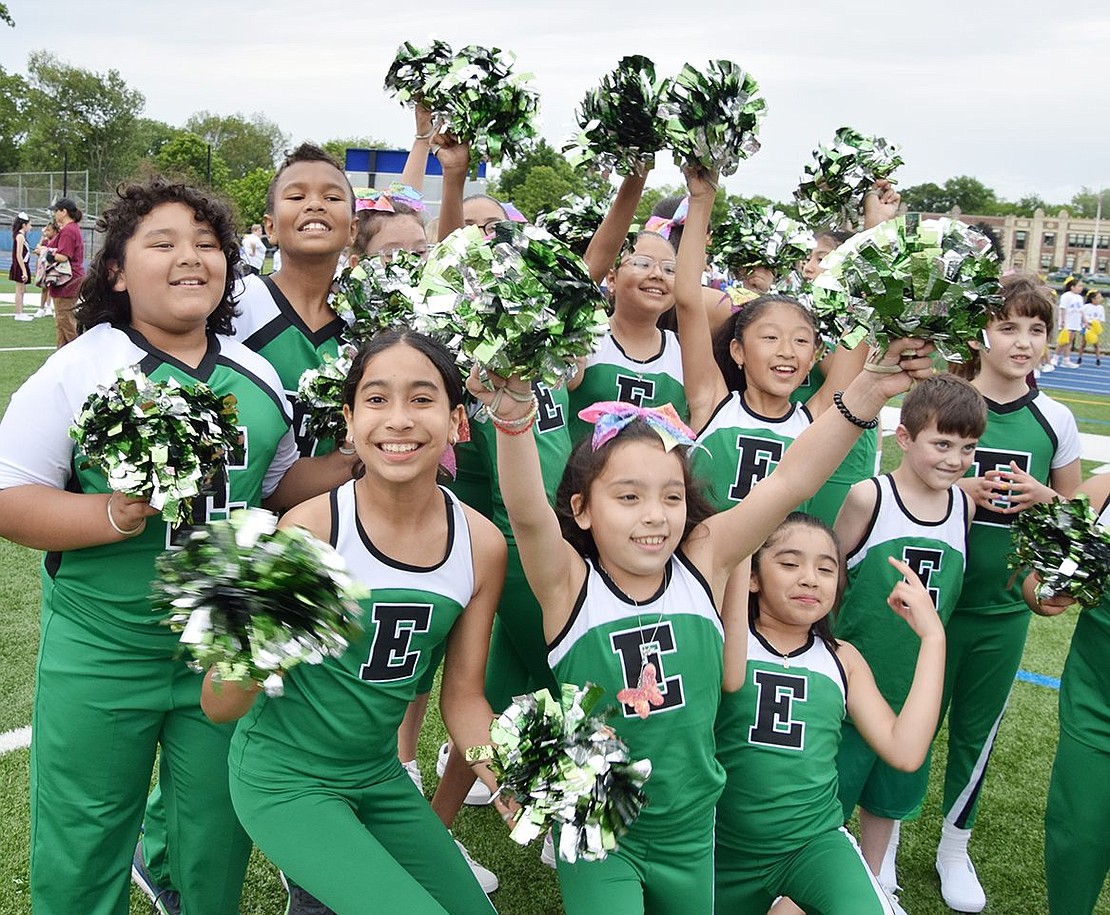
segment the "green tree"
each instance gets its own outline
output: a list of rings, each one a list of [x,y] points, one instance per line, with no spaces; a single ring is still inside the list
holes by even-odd
[[[1072,198],[1071,202],[1067,207],[1074,216],[1082,218],[1094,218],[1097,212],[1099,196],[1102,198],[1102,211],[1105,218],[1110,211],[1110,188],[1104,188],[1098,191],[1092,189],[1084,185]]]
[[[240,178],[258,169],[271,169],[288,144],[288,138],[276,123],[266,118],[262,113],[256,112],[248,118],[240,113],[224,116],[204,110],[195,113],[184,123],[184,129],[200,137],[213,146],[228,167],[232,179]]]
[[[343,138],[333,138],[319,145],[342,165],[345,163],[345,156],[347,148],[370,149],[379,149],[388,148],[388,144],[383,141],[368,136],[355,136]]]
[[[0,65],[0,171],[13,171],[19,167],[21,149],[26,133],[27,99],[28,87],[22,76],[17,73],[8,74]]]
[[[947,211],[951,206],[950,200],[942,187],[931,181],[901,189],[902,202],[910,212],[931,212],[938,213]]]
[[[14,20],[9,13],[7,5],[3,3],[0,3],[0,21],[1,21],[14,28],[15,24]]]
[[[527,153],[523,155],[510,166],[502,170],[497,180],[489,185],[490,194],[501,200],[510,201],[531,219],[539,212],[555,209],[562,204],[566,196],[591,194],[601,196],[608,192],[608,183],[599,177],[585,174],[575,169],[566,158],[542,139]],[[525,189],[531,172],[540,168],[547,169]]]
[[[275,174],[274,169],[258,168],[240,178],[230,180],[225,189],[225,193],[235,208],[240,225],[245,228],[256,223],[261,223],[265,212],[265,204],[268,187]]]
[[[580,188],[564,174],[549,165],[539,165],[528,170],[522,182],[515,184],[512,192],[508,197],[529,220],[534,220],[539,212],[549,211],[558,207],[569,197],[579,192]]]
[[[958,176],[945,182],[944,191],[951,201],[951,206],[958,206],[963,214],[997,215],[999,203],[996,192],[977,179],[969,176]]]
[[[153,159],[154,165],[164,175],[198,185],[206,185],[218,190],[223,189],[227,184],[229,177],[227,166],[217,152],[212,148],[209,161],[210,146],[202,138],[190,133],[181,133],[163,145]],[[209,167],[211,172],[211,180],[208,180]]]
[[[108,188],[130,171],[133,164],[130,146],[135,123],[146,103],[141,92],[129,88],[117,70],[97,73],[65,64],[48,52],[31,53],[28,63],[27,135],[21,149],[21,167],[27,169],[56,170],[61,168],[67,153],[70,170],[88,169],[92,187]]]

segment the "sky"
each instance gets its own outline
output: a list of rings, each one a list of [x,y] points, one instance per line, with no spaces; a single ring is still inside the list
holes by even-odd
[[[700,0],[696,6],[655,0],[490,0],[467,3],[345,3],[334,0],[275,0],[232,4],[224,0],[55,0],[51,3],[6,0],[17,28],[0,27],[0,62],[9,71],[24,72],[28,53],[46,48],[71,65],[102,73],[114,69],[147,99],[143,115],[178,125],[199,109],[225,114],[263,112],[295,142],[367,134],[407,149],[413,132],[411,113],[384,93],[381,82],[400,42],[441,38],[455,47],[473,43],[515,51],[520,71],[532,73],[541,96],[541,133],[556,146],[575,132],[574,112],[583,95],[626,54],[644,54],[654,61],[658,73],[675,74],[683,64],[728,57],[751,72],[759,82],[769,109],[760,133],[763,148],[724,183],[731,192],[789,199],[815,146],[845,124],[898,143],[906,163],[895,177],[904,186],[971,174],[1009,200],[1034,192],[1050,202],[1067,202],[1082,186],[1110,188],[1110,4],[980,0],[884,0]],[[650,184],[677,183],[682,179],[668,154],[659,154]]]

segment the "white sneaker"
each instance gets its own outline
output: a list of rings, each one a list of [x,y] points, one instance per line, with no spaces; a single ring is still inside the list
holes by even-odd
[[[1056,366],[1055,363],[1050,362],[1042,365],[1040,370],[1045,373],[1049,373],[1055,370]]]
[[[47,316],[47,310],[41,307],[36,310],[34,314],[34,318],[42,318]]]
[[[1072,369],[1076,369],[1080,367],[1079,362],[1067,361],[1062,364],[1066,368]]]
[[[492,893],[498,889],[499,883],[497,876],[491,871],[478,863],[473,859],[466,848],[459,840],[455,838],[455,843],[482,889],[487,895]]]
[[[557,866],[553,835],[553,831],[550,828],[545,834],[544,840],[541,849],[540,860],[543,865],[553,869]]]
[[[980,913],[986,905],[986,897],[970,858],[965,856],[937,858],[935,865],[941,884],[941,894],[945,904],[955,911],[969,913]]]
[[[34,316],[30,314],[26,313],[20,313],[14,315],[14,320],[22,322],[26,322],[34,320]]]
[[[890,890],[884,889],[889,905],[893,915],[908,915],[907,911],[901,906],[898,897],[896,890],[901,888],[895,887],[894,890]]]
[[[489,789],[480,779],[476,779],[465,798],[464,803],[470,806],[486,806],[492,802],[492,795]],[[449,743],[445,742],[440,747],[437,759],[436,770],[438,776],[442,777],[446,769],[450,748]]]
[[[416,759],[402,763],[402,767],[422,794],[423,794],[423,789],[422,776]]]

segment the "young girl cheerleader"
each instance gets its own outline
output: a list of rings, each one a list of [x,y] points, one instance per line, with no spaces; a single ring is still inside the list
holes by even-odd
[[[110,491],[103,473],[85,467],[68,432],[90,392],[114,382],[116,370],[136,364],[154,381],[206,382],[218,396],[234,394],[246,445],[243,458],[193,504],[197,523],[224,516],[231,505],[258,505],[265,497],[276,509],[294,504],[311,493],[302,473],[293,471],[296,451],[279,379],[266,361],[229,337],[238,242],[227,208],[198,190],[157,181],[125,188],[98,223],[105,236],[84,288],[80,319],[87,332],[50,358],[15,394],[0,426],[0,536],[47,552],[43,569],[43,604],[31,751],[31,896],[35,911],[122,915],[128,911],[128,873],[157,750],[177,879],[184,911],[235,914],[250,845],[232,810],[227,788],[227,749],[232,729],[211,724],[200,711],[201,679],[180,660],[178,638],[151,613],[149,597],[156,556],[173,543],[175,532],[147,503]]]
[[[692,427],[698,431],[698,447],[691,455],[692,470],[706,483],[706,494],[715,511],[725,510],[745,498],[755,485],[771,473],[789,446],[832,401],[833,389],[844,386],[860,369],[848,359],[837,361],[838,370],[806,404],[792,404],[789,399],[813,364],[817,342],[812,314],[793,299],[777,295],[762,296],[748,303],[733,317],[728,351],[720,353],[724,365],[715,362],[709,322],[702,304],[700,278],[704,265],[707,226],[715,192],[714,180],[691,170],[687,178],[690,195],[689,210],[679,249],[676,294],[684,380]]]
[[[988,402],[987,426],[977,446],[971,477],[962,483],[977,507],[968,542],[968,562],[960,598],[947,625],[947,659],[945,675],[945,703],[949,716],[948,754],[943,799],[944,822],[936,861],[944,902],[960,912],[979,912],[986,899],[967,850],[979,803],[986,765],[1023,651],[1030,615],[1005,559],[1010,549],[1010,525],[1016,512],[1059,494],[1070,498],[1080,480],[1079,443],[1076,422],[1067,408],[1026,385],[1026,376],[1039,359],[1053,315],[1054,304],[1051,292],[1032,277],[1018,274],[1002,279],[1003,307],[990,318],[982,344],[972,341],[978,356],[959,368]]]
[[[716,912],[732,915],[764,915],[776,896],[788,896],[806,910],[831,915],[883,915],[894,911],[843,825],[842,809],[837,797],[836,756],[844,717],[849,714],[867,741],[891,766],[910,772],[926,757],[937,722],[943,679],[944,631],[926,588],[908,565],[892,557],[888,560],[900,576],[885,602],[921,639],[911,691],[897,715],[879,693],[867,662],[854,647],[831,637],[830,619],[844,584],[839,545],[831,529],[813,516],[794,512],[752,556],[747,663],[741,690],[723,695],[716,725],[717,757],[726,772],[726,786],[716,809]]]
[[[490,913],[494,911],[452,840],[397,760],[396,728],[437,645],[448,643],[441,708],[447,728],[464,747],[487,742],[492,715],[482,691],[490,629],[504,574],[505,545],[496,527],[435,484],[442,452],[457,439],[463,416],[463,388],[453,359],[443,347],[418,334],[395,329],[378,335],[360,349],[344,389],[344,416],[361,465],[357,479],[288,511],[280,524],[301,526],[336,547],[370,595],[363,600],[365,634],[339,658],[295,668],[286,675],[283,697],[260,696],[258,684],[220,683],[207,675],[203,699],[205,711],[217,722],[245,716],[238,724],[230,751],[231,793],[241,821],[261,850],[298,884],[339,915],[357,915],[371,906],[382,911],[421,913]],[[477,766],[478,775],[492,788],[495,781],[487,766]]]
[[[1110,811],[1110,657],[1110,596],[1105,596],[1099,606],[1079,611],[1060,685],[1059,714],[1059,742],[1049,782],[1045,822],[1045,860],[1049,915],[1090,915],[1094,910],[1110,866],[1110,835],[1105,828]],[[1087,495],[1103,529],[1110,529],[1110,474],[1101,474],[1085,481],[1076,491]],[[1067,593],[1042,602],[1035,597],[1036,575],[1028,575],[1022,592],[1033,611],[1048,616],[1060,615],[1074,602]]]
[[[615,853],[602,861],[557,864],[567,913],[711,913],[713,811],[724,780],[714,756],[713,726],[720,698],[724,663],[738,674],[743,668],[744,622],[718,616],[727,578],[794,506],[807,499],[890,395],[906,390],[914,377],[932,372],[922,341],[897,341],[882,359],[895,367],[906,348],[923,347],[894,374],[861,373],[840,399],[841,410],[827,411],[785,457],[777,471],[736,508],[708,518],[677,443],[692,444],[692,436],[673,413],[618,403],[597,404],[584,412],[596,431],[573,452],[553,510],[542,497],[543,483],[534,437],[528,433],[539,409],[526,385],[515,377],[483,385],[473,373],[468,389],[485,404],[496,431],[499,480],[527,579],[540,604],[552,668],[561,682],[597,682],[617,704],[610,723],[628,744],[633,758],[650,757],[654,770],[646,786],[648,804]]]
[[[30,249],[26,236],[31,226],[30,217],[25,213],[19,213],[12,220],[12,246],[11,265],[8,278],[15,283],[15,321],[26,321],[33,320],[33,316],[23,312],[26,285],[31,281],[30,264]]]

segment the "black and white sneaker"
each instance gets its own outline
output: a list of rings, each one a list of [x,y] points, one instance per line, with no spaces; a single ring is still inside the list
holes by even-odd
[[[136,845],[133,857],[131,871],[132,882],[150,899],[154,911],[162,915],[180,915],[181,909],[180,896],[179,892],[171,888],[163,888],[156,882],[147,869],[142,852],[141,842]]]

